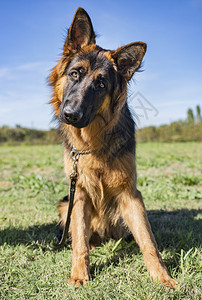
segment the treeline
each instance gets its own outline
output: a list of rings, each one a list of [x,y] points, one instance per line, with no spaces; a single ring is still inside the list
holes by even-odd
[[[174,122],[169,125],[163,125],[159,127],[152,126],[139,129],[136,132],[137,141],[140,142],[183,142],[198,141],[202,141],[202,122],[195,124],[187,124],[186,122],[178,121],[179,122]]]
[[[6,126],[2,126],[0,129],[0,144],[12,144],[10,145],[17,144],[56,144],[61,142],[59,132],[57,129],[44,130],[40,130],[21,127],[20,125],[16,125],[16,126],[17,127],[13,128]]]
[[[181,142],[198,141],[202,141],[202,123],[201,110],[199,105],[197,105],[195,113],[190,107],[187,111],[187,116],[184,121],[180,121],[174,122],[168,125],[163,125],[159,127],[152,126],[143,128],[136,131],[137,140],[140,142],[151,142],[149,141],[158,142]]]
[[[192,109],[188,109],[187,114],[186,120],[174,122],[169,125],[163,125],[159,127],[151,126],[136,130],[136,136],[138,142],[183,142],[198,141],[202,141],[202,120],[200,108],[198,105],[196,108],[196,113],[194,113]],[[34,129],[24,128],[17,124],[15,128],[11,128],[7,126],[2,126],[0,129],[0,144],[56,144],[61,143],[60,135],[58,129],[51,129],[47,131]]]

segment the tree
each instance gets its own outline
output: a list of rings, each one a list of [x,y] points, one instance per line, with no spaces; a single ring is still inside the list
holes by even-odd
[[[201,112],[200,106],[198,104],[196,107],[196,122],[198,123],[202,121]]]
[[[21,125],[17,124],[16,124],[15,128],[19,128],[17,129],[22,128]]]
[[[190,124],[194,123],[194,117],[193,110],[192,109],[188,109],[187,114],[187,122]]]

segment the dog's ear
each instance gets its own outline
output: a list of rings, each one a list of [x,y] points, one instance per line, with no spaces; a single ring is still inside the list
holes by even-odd
[[[84,46],[92,44],[95,44],[95,35],[90,17],[89,16],[85,10],[81,8],[78,8],[75,14],[71,25],[68,31],[68,35],[65,42],[64,49],[65,50],[66,48],[70,48],[73,50],[78,50]]]
[[[142,60],[146,51],[147,46],[145,43],[141,42],[135,42],[137,43],[132,43],[125,46],[119,48],[115,51],[112,52],[112,56],[117,66],[118,72],[128,81],[131,79],[135,71],[137,71],[139,68]]]

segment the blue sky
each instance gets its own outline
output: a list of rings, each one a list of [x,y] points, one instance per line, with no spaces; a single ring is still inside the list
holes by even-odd
[[[51,91],[46,82],[49,71],[55,64],[62,50],[66,29],[70,26],[75,10],[79,7],[86,9],[92,20],[95,30],[98,35],[97,43],[104,48],[115,49],[120,46],[131,42],[142,41],[147,42],[148,48],[144,61],[144,71],[135,75],[130,87],[130,96],[129,101],[132,109],[139,116],[138,126],[144,126],[165,124],[186,117],[186,112],[189,107],[195,109],[197,104],[202,104],[202,0],[154,1],[135,1],[104,0],[100,1],[54,0],[37,0],[33,1],[21,0],[0,1],[0,105],[0,126],[5,125],[14,126],[19,123],[23,126],[45,129],[55,126],[52,120],[51,107],[47,104],[51,95]],[[146,113],[142,108],[142,106],[146,107]]]

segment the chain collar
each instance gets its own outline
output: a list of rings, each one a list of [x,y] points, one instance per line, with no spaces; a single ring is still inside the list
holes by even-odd
[[[70,157],[73,161],[73,169],[71,173],[70,172],[70,177],[75,177],[75,176],[77,177],[78,176],[77,169],[77,165],[80,155],[88,154],[92,151],[88,150],[82,151],[75,148],[74,146],[74,144],[70,153]]]

